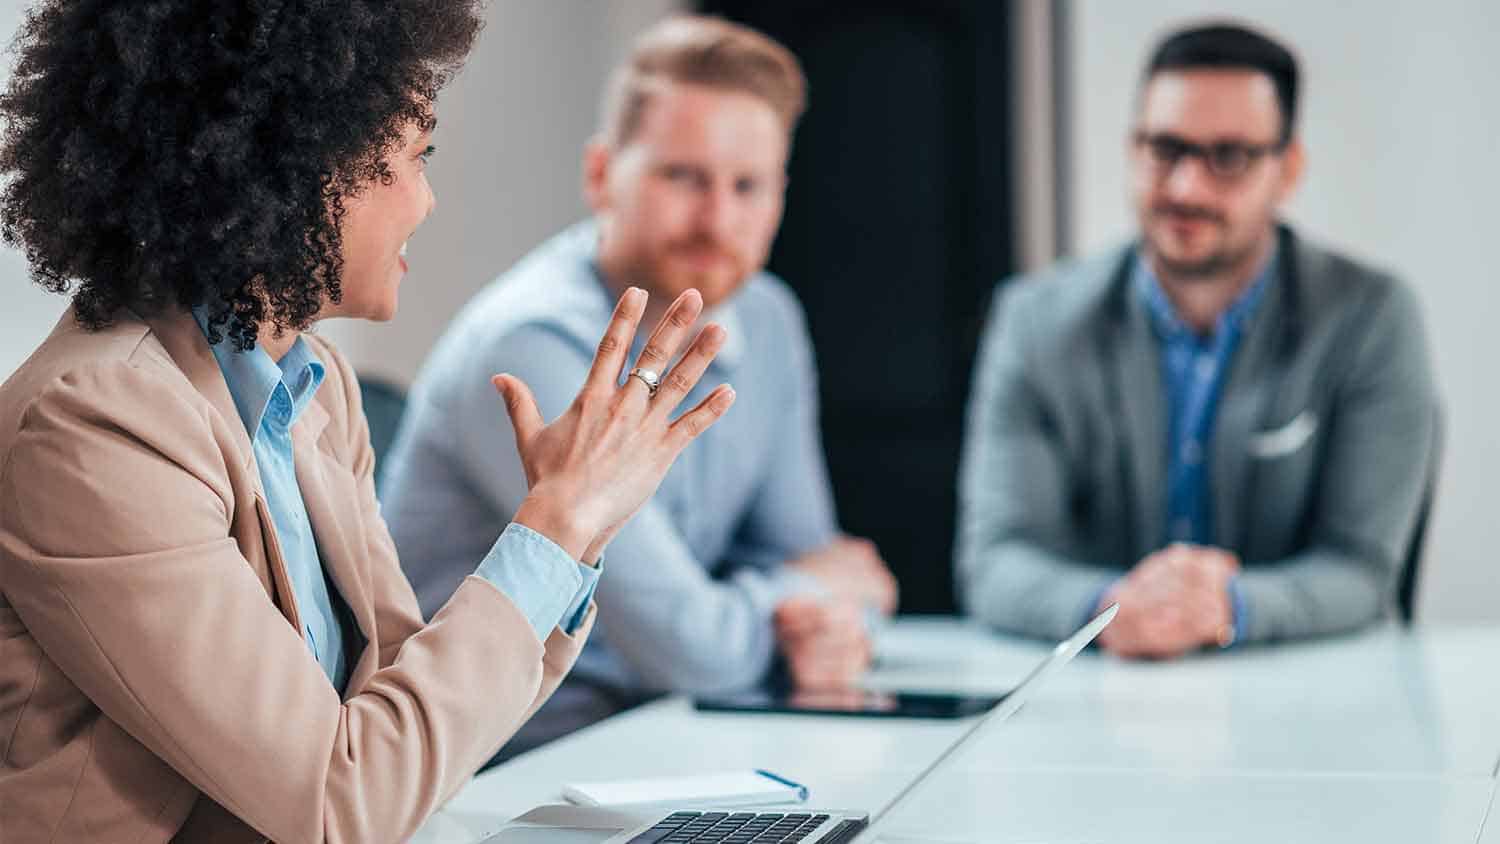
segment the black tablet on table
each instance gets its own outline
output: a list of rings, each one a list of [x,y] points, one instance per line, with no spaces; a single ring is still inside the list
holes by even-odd
[[[985,713],[1005,697],[860,690],[842,690],[824,692],[757,691],[718,697],[695,698],[694,705],[698,711],[724,712],[807,714],[870,717],[952,719]]]

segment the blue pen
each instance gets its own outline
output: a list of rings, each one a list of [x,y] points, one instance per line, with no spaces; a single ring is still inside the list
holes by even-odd
[[[792,788],[796,790],[798,801],[806,801],[810,792],[807,787],[766,770],[762,769],[755,769],[755,773]]]

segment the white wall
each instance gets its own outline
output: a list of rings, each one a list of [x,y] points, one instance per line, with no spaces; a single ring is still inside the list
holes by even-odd
[[[584,215],[579,176],[581,147],[595,127],[598,99],[608,70],[621,58],[636,32],[682,4],[679,0],[637,0],[603,3],[592,0],[496,0],[490,7],[487,27],[464,73],[444,93],[439,104],[438,152],[428,173],[438,198],[437,210],[409,244],[410,273],[403,284],[399,317],[386,327],[333,321],[319,328],[346,349],[358,368],[409,381],[453,312],[482,285],[552,232]],[[0,250],[0,380],[8,376],[43,338],[66,306],[66,298],[47,293],[27,282],[25,263],[15,250]],[[24,3],[0,0],[0,30],[7,44],[20,24]]]
[[[1496,243],[1500,238],[1500,217],[1494,210],[1500,175],[1500,63],[1493,46],[1500,29],[1500,4],[1478,0],[1440,0],[1436,2],[1307,2],[1303,0],[1155,0],[1149,3],[1078,0],[1072,4],[1073,72],[1071,83],[1073,137],[1072,242],[1083,252],[1111,243],[1134,231],[1126,200],[1124,151],[1138,73],[1161,32],[1203,15],[1233,15],[1281,35],[1301,58],[1304,76],[1300,123],[1309,154],[1308,178],[1287,216],[1298,228],[1356,255],[1394,269],[1415,287],[1423,303],[1447,414],[1448,448],[1426,560],[1418,613],[1428,621],[1500,620],[1500,577],[1495,576],[1500,539],[1496,478],[1500,465],[1500,396],[1494,340],[1500,321]]]
[[[399,316],[387,325],[333,321],[319,329],[335,339],[359,369],[409,382],[454,312],[482,286],[547,237],[586,214],[581,189],[581,147],[597,127],[598,102],[609,70],[621,59],[638,31],[683,4],[677,0],[637,0],[603,3],[592,0],[502,0],[491,5],[488,25],[463,74],[441,95],[434,144],[439,148],[427,173],[437,198],[437,209],[408,244],[409,273],[402,286]]]
[[[25,261],[17,250],[0,248],[0,381],[4,380],[21,363],[49,332],[67,305],[65,297],[46,292],[29,282]],[[23,19],[24,4],[10,0],[0,0],[0,43],[9,44]],[[0,85],[7,81],[11,62],[8,54],[5,61],[0,61]]]

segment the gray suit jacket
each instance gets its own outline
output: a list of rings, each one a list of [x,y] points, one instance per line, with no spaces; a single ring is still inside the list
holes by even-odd
[[[1392,608],[1397,576],[1431,467],[1437,406],[1425,335],[1413,293],[1393,278],[1302,241],[1282,227],[1280,273],[1251,317],[1221,393],[1209,464],[1217,545],[1236,552],[1243,561],[1241,642],[1290,638],[1354,629],[1380,617]],[[993,307],[975,372],[961,471],[956,565],[959,599],[967,611],[1000,629],[1060,639],[1078,625],[1105,586],[1165,542],[1167,413],[1159,346],[1144,305],[1128,283],[1133,245],[1007,285]]]

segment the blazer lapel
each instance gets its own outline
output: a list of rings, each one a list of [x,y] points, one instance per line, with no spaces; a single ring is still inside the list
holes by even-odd
[[[1120,464],[1127,476],[1123,486],[1130,498],[1128,505],[1133,511],[1134,545],[1137,554],[1144,554],[1159,546],[1164,536],[1165,496],[1166,427],[1164,410],[1165,396],[1160,350],[1142,303],[1131,293],[1129,280],[1134,251],[1129,249],[1117,272],[1115,287],[1117,319],[1108,345],[1102,351],[1111,361],[1116,423],[1124,436],[1117,442],[1121,451]],[[1127,560],[1125,564],[1132,565],[1138,560]]]
[[[218,363],[201,329],[191,313],[185,310],[176,309],[156,317],[144,320],[175,363],[194,386],[228,422],[240,452],[241,468],[254,467],[254,454],[250,437],[240,416]],[[257,472],[255,482],[258,492],[261,486]]]
[[[1214,426],[1210,483],[1213,495],[1215,544],[1233,550],[1245,548],[1243,533],[1249,508],[1252,465],[1248,446],[1255,431],[1265,427],[1280,382],[1279,365],[1287,344],[1294,342],[1297,259],[1290,237],[1282,236],[1278,269],[1255,312],[1250,316],[1220,392]]]
[[[274,603],[300,637],[306,638],[294,592],[291,586],[284,556],[274,528],[274,523],[268,504],[261,493],[257,492],[255,496],[255,511],[260,524],[262,541],[266,556],[264,573],[257,570]]]
[[[266,589],[268,596],[298,633],[303,636],[299,612],[256,464],[252,443],[218,363],[199,325],[190,312],[178,309],[142,321],[147,324],[172,361],[223,419],[239,450],[240,467],[250,479],[254,497],[254,508],[259,525],[263,557],[250,547],[244,547],[246,559]]]
[[[374,612],[358,561],[364,549],[351,541],[347,530],[360,524],[358,489],[351,474],[317,444],[329,420],[328,413],[318,401],[312,401],[292,428],[295,471],[324,567],[351,613],[364,641],[358,643],[358,655],[350,673],[348,690],[356,690],[377,667],[378,656],[375,649]]]

